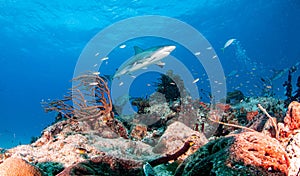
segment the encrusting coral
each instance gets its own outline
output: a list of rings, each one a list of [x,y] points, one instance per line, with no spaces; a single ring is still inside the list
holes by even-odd
[[[212,141],[202,147],[189,157],[178,167],[175,176],[185,175],[255,175],[259,176],[264,175],[288,175],[289,159],[283,147],[275,139],[258,132],[242,132],[244,133],[235,134]]]
[[[293,101],[293,103],[292,101],[288,107],[288,110],[286,116],[284,120],[284,124],[287,125],[290,130],[300,129],[300,103],[295,101]]]
[[[7,158],[0,166],[0,175],[3,176],[43,176],[42,172],[36,167],[23,160],[19,158]]]

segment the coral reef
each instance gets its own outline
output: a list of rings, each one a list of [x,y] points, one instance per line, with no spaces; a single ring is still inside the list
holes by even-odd
[[[63,121],[52,126],[51,133],[55,135],[57,133],[64,128],[64,125],[68,124],[72,124],[75,126],[72,128],[78,132],[92,132],[97,133],[100,135],[114,138],[115,137],[114,133],[119,136],[126,138],[128,138],[127,130],[124,125],[114,118],[114,114],[112,111],[112,101],[110,95],[110,91],[105,80],[97,74],[90,73],[76,77],[72,81],[74,85],[70,93],[61,100],[56,100],[49,102],[43,102],[43,105],[46,112],[53,111],[59,112],[58,115],[62,115],[68,119]],[[79,127],[77,126],[82,126],[82,129],[74,129]],[[109,135],[107,135],[109,130],[111,131]],[[75,105],[70,105],[73,103]]]
[[[175,175],[200,175],[223,175],[298,175],[300,170],[299,159],[299,145],[300,141],[299,136],[300,123],[299,119],[300,111],[299,112],[300,103],[296,102],[292,102],[289,106],[288,110],[284,119],[284,123],[280,122],[276,125],[276,119],[270,116],[268,112],[260,105],[257,106],[268,118],[268,120],[261,121],[259,117],[250,127],[251,128],[257,130],[262,127],[260,127],[259,123],[264,124],[260,132],[253,131],[247,132],[234,132],[226,136],[210,142],[202,147],[196,152],[185,160],[177,169]],[[271,126],[278,135],[276,135],[263,131],[269,131]],[[224,125],[232,125],[228,124],[224,123]]]
[[[289,159],[285,150],[276,139],[272,138],[261,133],[253,132],[247,132],[238,134],[233,138],[235,138],[234,142],[230,147],[229,151],[230,151],[230,158],[232,161],[230,165],[234,167],[235,163],[243,163],[243,165],[248,166],[256,167],[256,172],[267,173],[269,174],[261,174],[263,175],[274,175],[277,173],[282,173],[287,175],[289,166]]]
[[[221,103],[211,104],[194,100],[187,94],[180,97],[168,97],[162,92],[156,92],[148,99],[133,99],[132,103],[138,107],[139,112],[133,115],[126,116],[121,114],[114,116],[109,89],[104,78],[92,73],[73,79],[75,85],[69,94],[62,100],[57,100],[43,104],[46,111],[58,111],[56,122],[42,131],[42,135],[30,145],[21,145],[11,149],[0,149],[0,167],[6,167],[10,160],[20,160],[15,163],[25,163],[25,167],[33,168],[38,167],[36,175],[121,175],[250,175],[299,175],[300,159],[299,153],[300,149],[300,103],[295,101],[290,103],[284,117],[284,102],[271,97],[244,97],[242,93],[237,91],[229,94],[230,104]],[[164,83],[173,85],[173,80],[181,91],[180,84],[179,78],[169,72]],[[2,171],[4,175],[11,171]]]
[[[216,140],[210,142],[201,148],[181,164],[178,168],[175,175],[247,175],[288,175],[289,159],[283,147],[281,147],[279,142],[272,138],[264,135],[264,134],[256,132],[244,132]]]
[[[135,140],[141,140],[146,136],[147,132],[147,126],[142,124],[137,124],[133,126],[132,127],[132,131],[131,129],[130,137]]]
[[[288,110],[285,118],[284,119],[284,124],[288,126],[289,130],[295,130],[300,128],[300,103],[295,101],[293,101],[293,103],[292,101],[288,107]]]
[[[228,92],[227,95],[226,99],[226,103],[231,104],[236,104],[243,100],[244,98],[244,94],[240,91],[238,90],[236,90],[232,92]]]
[[[193,130],[184,124],[178,121],[176,121],[168,126],[168,127],[164,133],[160,138],[157,144],[153,149],[153,152],[158,153],[162,153],[171,152],[166,154],[168,154],[173,153],[178,150],[178,146],[182,146],[189,137],[192,137],[194,142],[196,146],[201,146],[207,143],[208,142],[204,134]]]
[[[57,176],[83,175],[104,175],[117,176],[122,175],[126,176],[139,175],[143,175],[142,164],[144,164],[140,161],[137,161],[125,159],[117,158],[112,156],[104,155],[99,155],[101,156],[94,157],[90,159],[76,164],[66,168],[60,173]]]
[[[147,114],[136,114],[136,119],[134,118],[126,122],[124,119],[117,120],[112,112],[112,106],[108,89],[105,80],[96,75],[91,74],[80,76],[72,81],[80,81],[72,90],[73,93],[68,95],[62,100],[57,100],[43,104],[46,111],[57,111],[61,117],[58,121],[45,129],[42,134],[36,141],[29,145],[23,145],[7,150],[3,151],[1,162],[5,161],[9,158],[21,158],[31,163],[35,163],[41,170],[49,175],[59,174],[61,175],[84,174],[103,174],[114,175],[122,173],[141,175],[144,162],[148,162],[154,165],[167,163],[171,160],[178,160],[183,155],[194,152],[198,148],[206,142],[199,143],[199,141],[207,141],[204,135],[191,129],[183,124],[177,125],[176,121],[169,122],[175,114],[184,111],[184,108],[177,112],[172,111],[168,102],[163,106],[159,105],[152,107],[148,107]],[[172,148],[166,147],[175,138],[178,133],[174,133],[169,130],[165,133],[165,129],[174,124],[181,128],[168,128],[178,131],[185,129],[185,135],[181,138],[179,142],[172,144]],[[182,150],[182,145],[189,140],[189,145],[188,150]],[[159,153],[152,152],[161,147],[166,149]],[[147,142],[147,139],[155,140],[150,146]],[[170,136],[163,140],[163,134]],[[138,117],[146,117],[138,122]],[[152,108],[160,107],[160,111]],[[152,120],[144,120],[152,116]],[[74,106],[69,102],[73,100]],[[96,101],[90,101],[93,97]],[[80,86],[86,87],[83,90]],[[196,145],[190,145],[191,142]],[[131,131],[129,135],[127,131]]]
[[[24,160],[19,158],[7,158],[0,166],[0,175],[3,176],[43,176],[43,173],[36,167],[30,164]]]
[[[150,107],[150,104],[149,99],[145,98],[133,98],[131,102],[131,105],[136,106],[138,110],[137,113],[142,114],[147,113],[146,111],[145,113],[145,108]]]

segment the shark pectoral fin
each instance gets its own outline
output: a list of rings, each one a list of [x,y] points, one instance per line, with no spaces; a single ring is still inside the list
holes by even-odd
[[[137,46],[134,46],[135,55],[139,54],[143,52],[144,52],[144,50]]]
[[[160,61],[161,62],[159,62],[155,64],[161,68],[163,68],[165,65],[165,63]]]

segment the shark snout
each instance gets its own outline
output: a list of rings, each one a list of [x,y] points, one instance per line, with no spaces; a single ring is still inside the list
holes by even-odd
[[[169,52],[170,53],[177,47],[172,45],[170,46],[165,46],[163,50],[165,51],[163,52]]]

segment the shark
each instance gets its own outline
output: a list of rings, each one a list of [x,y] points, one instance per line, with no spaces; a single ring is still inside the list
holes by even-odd
[[[171,45],[165,45],[163,46],[157,46],[144,50],[137,46],[134,46],[134,48],[135,54],[131,57],[125,62],[121,65],[113,76],[112,79],[116,78],[120,78],[123,75],[129,75],[138,70],[146,68],[151,65],[155,64],[161,67],[162,67],[166,64],[161,60],[163,59],[169,55],[176,47],[177,46]]]
[[[275,70],[273,76],[269,79],[273,81],[274,81],[282,77],[288,72],[290,71],[291,72],[295,72],[300,64],[300,62],[297,62],[296,64],[291,67],[286,68],[281,70]]]

